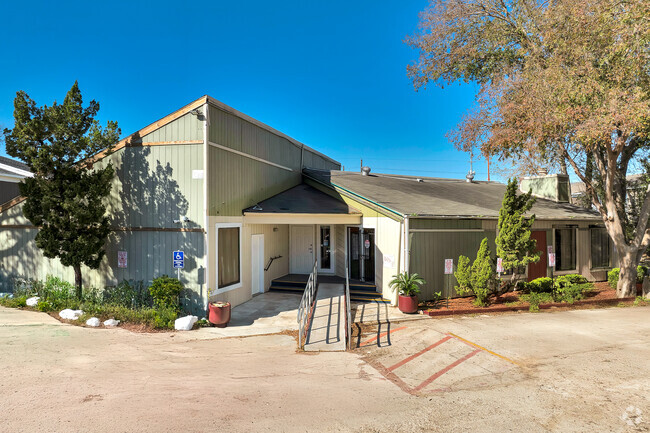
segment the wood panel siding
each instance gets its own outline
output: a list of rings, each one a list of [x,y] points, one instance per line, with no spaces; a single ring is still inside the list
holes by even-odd
[[[422,287],[421,300],[433,299],[434,292],[442,292],[442,297],[453,296],[458,296],[453,287],[457,284],[454,275],[444,275],[444,259],[453,259],[455,270],[460,254],[469,257],[473,261],[483,238],[487,237],[489,241],[491,250],[494,252],[496,248],[494,242],[496,235],[495,231],[481,232],[418,232],[410,234],[410,272],[418,273],[427,283]]]

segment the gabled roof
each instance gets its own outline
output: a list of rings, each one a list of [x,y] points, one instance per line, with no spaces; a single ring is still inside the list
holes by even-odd
[[[464,180],[416,177],[385,174],[373,174],[364,176],[357,172],[327,171],[304,169],[305,175],[324,184],[329,185],[343,192],[347,192],[379,205],[401,215],[443,218],[498,218],[499,212],[507,185],[495,182],[475,182],[469,183]],[[538,198],[531,212],[539,219],[548,220],[601,220],[600,215],[594,211],[566,203],[560,203]]]
[[[357,214],[361,214],[359,211],[347,205],[346,203],[305,184],[301,184],[267,199],[253,206],[243,210],[243,214]]]

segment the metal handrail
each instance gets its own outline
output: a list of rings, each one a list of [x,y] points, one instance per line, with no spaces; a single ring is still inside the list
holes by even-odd
[[[316,290],[318,285],[317,280],[318,280],[317,259],[314,264],[312,272],[309,277],[298,309],[297,318],[299,326],[298,344],[300,349],[303,349],[305,344],[307,328],[307,324],[315,299]]]
[[[352,336],[351,333],[351,326],[352,322],[351,315],[350,299],[349,280],[349,273],[347,263],[346,265],[345,271],[346,275],[345,295],[346,303],[346,348],[351,349]]]

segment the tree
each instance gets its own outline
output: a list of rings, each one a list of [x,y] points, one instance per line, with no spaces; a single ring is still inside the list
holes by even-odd
[[[119,137],[120,131],[116,122],[109,121],[104,130],[95,119],[100,104],[93,100],[84,108],[80,90],[76,81],[65,97],[63,104],[39,107],[24,91],[19,91],[14,101],[14,113],[15,125],[13,129],[3,129],[8,155],[18,158],[28,165],[34,176],[23,180],[19,186],[21,194],[26,198],[22,211],[26,218],[39,229],[35,239],[36,244],[47,258],[59,258],[63,265],[73,267],[75,275],[76,296],[81,299],[82,291],[81,264],[96,270],[105,254],[104,245],[110,230],[104,200],[110,192],[114,169],[110,163],[103,168],[95,168],[84,160],[104,149],[110,150]]]
[[[585,186],[594,207],[598,211],[619,255],[621,270],[617,291],[619,297],[635,295],[635,267],[649,244],[650,188],[645,190],[638,219],[632,230],[626,230],[627,176],[630,169],[646,159],[650,150],[650,49],[650,2],[627,0],[557,0],[552,2],[535,0],[434,0],[421,16],[419,33],[407,41],[420,52],[419,60],[408,68],[417,89],[431,83],[442,84],[461,81],[477,83],[476,106],[459,125],[457,133],[453,134],[455,146],[466,151],[477,146],[483,154],[501,158],[518,157],[528,152],[548,160],[568,164]],[[602,194],[598,194],[595,178],[602,178]]]
[[[530,211],[535,201],[530,191],[524,194],[517,195],[517,182],[514,178],[508,181],[500,210],[497,229],[497,236],[495,241],[497,248],[497,256],[502,259],[502,266],[505,271],[512,270],[512,281],[515,280],[519,269],[523,268],[529,264],[538,262],[540,258],[540,253],[537,249],[536,240],[531,238],[531,228],[535,220],[535,214],[527,218],[525,214]]]
[[[458,284],[455,288],[459,294],[473,293],[476,297],[475,305],[486,306],[489,304],[488,298],[494,288],[495,278],[495,268],[487,238],[484,238],[481,243],[475,260],[471,266],[469,265],[470,259],[461,255],[458,260],[458,265],[454,274]]]

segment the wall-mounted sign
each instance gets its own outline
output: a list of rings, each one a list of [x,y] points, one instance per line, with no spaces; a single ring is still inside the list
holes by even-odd
[[[445,269],[444,273],[447,274],[453,274],[453,259],[445,259]]]
[[[119,251],[117,252],[118,260],[118,268],[127,268],[127,263],[128,255],[126,251]]]
[[[549,267],[555,267],[556,265],[556,257],[555,253],[550,253],[548,256]]]
[[[182,251],[174,251],[173,254],[173,268],[176,269],[180,269],[184,268],[184,252]]]
[[[371,248],[370,247],[370,242],[367,238],[364,242],[364,247],[367,249]]]
[[[192,178],[195,179],[203,179],[204,177],[204,171],[202,170],[192,170]]]
[[[394,255],[385,254],[383,257],[383,261],[384,267],[389,268],[395,268],[395,259]]]
[[[499,274],[500,273],[504,272],[502,258],[497,258],[496,270]]]

